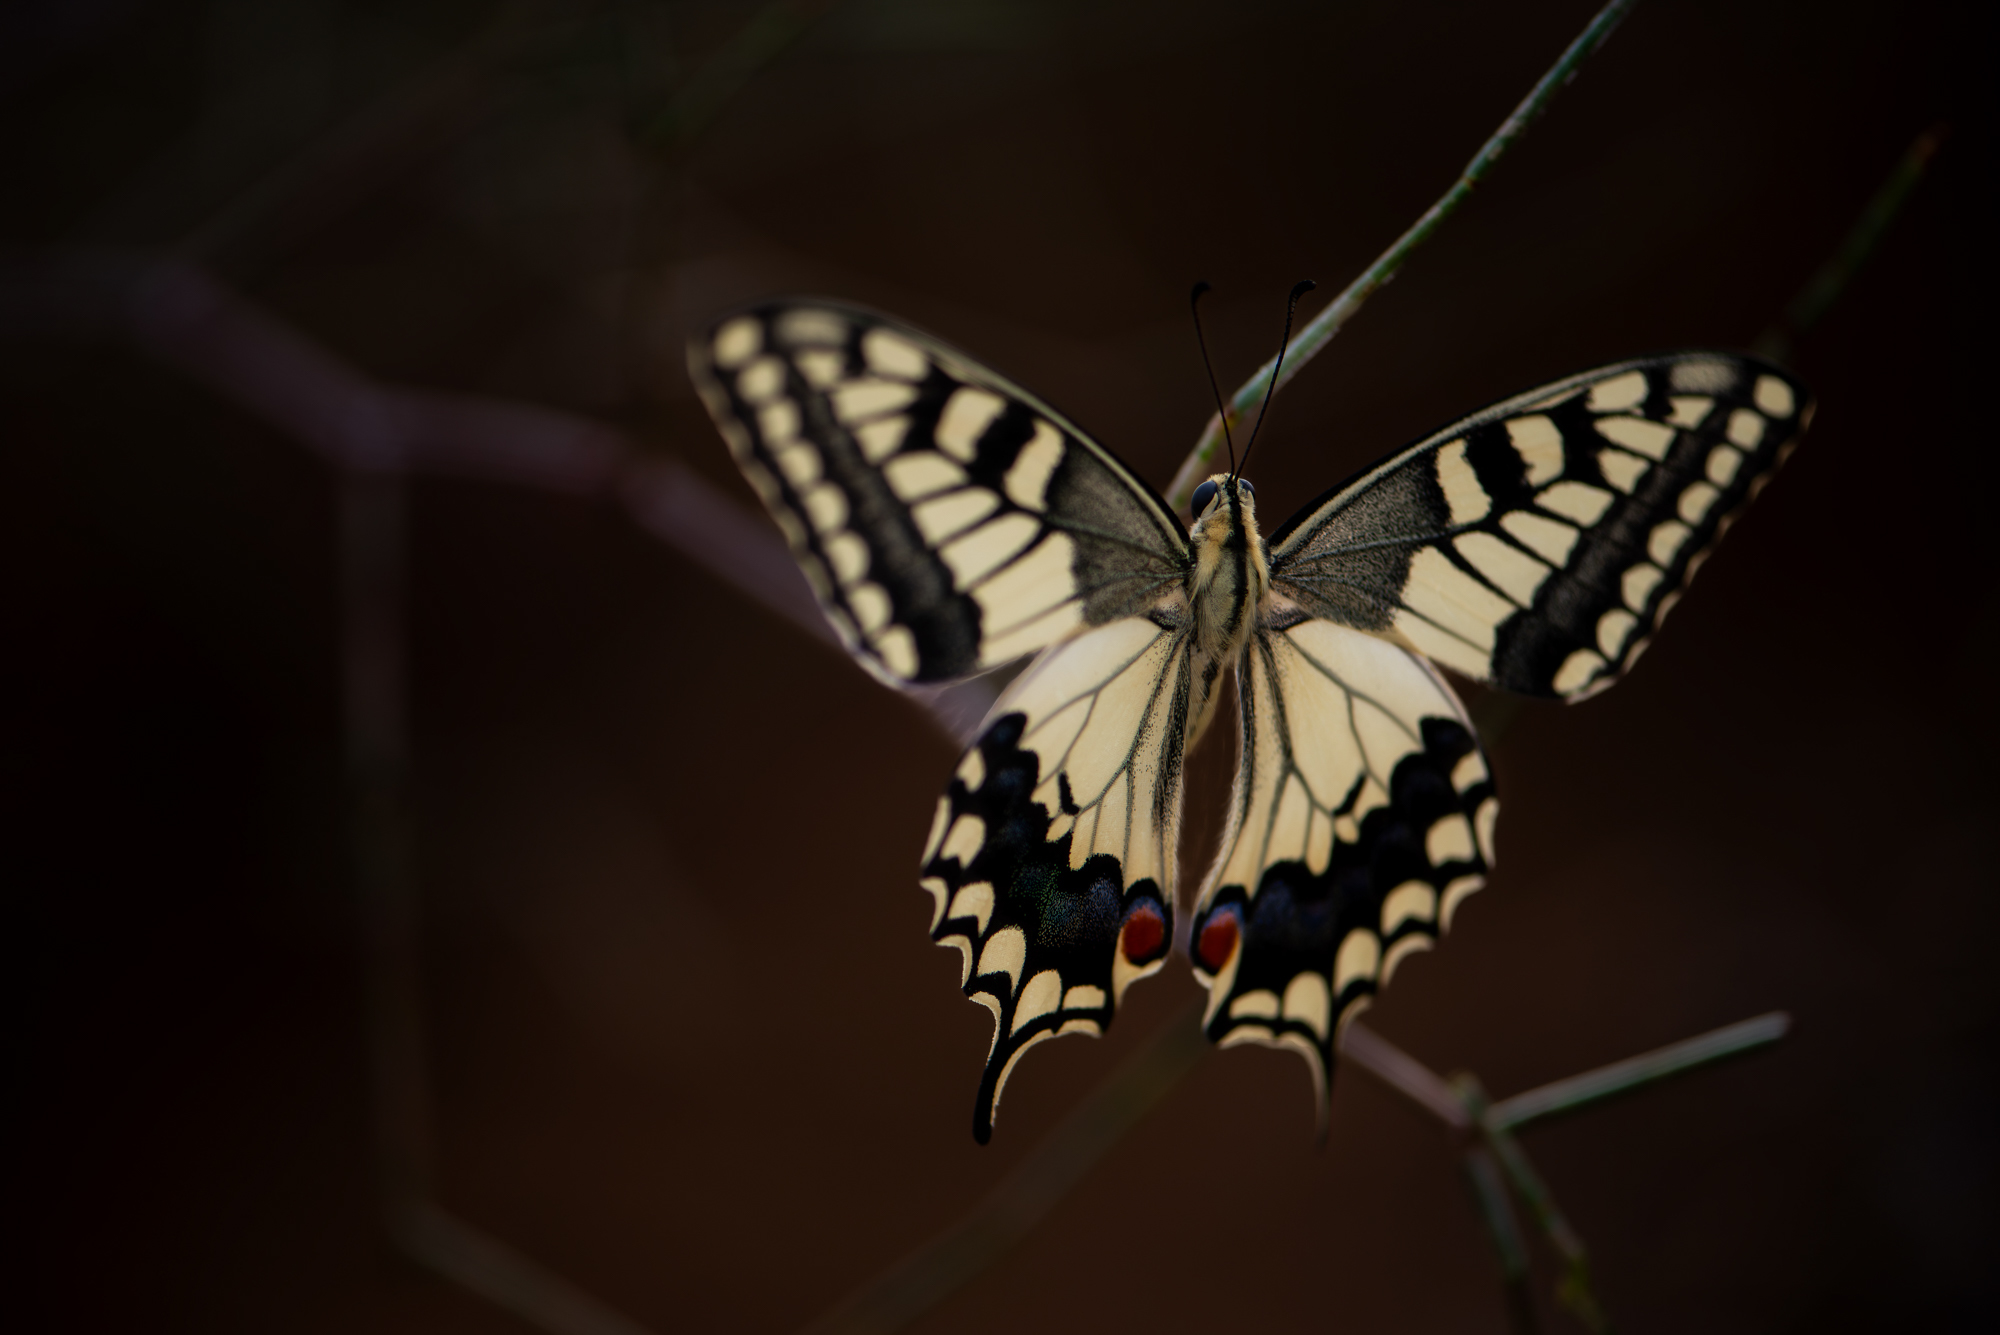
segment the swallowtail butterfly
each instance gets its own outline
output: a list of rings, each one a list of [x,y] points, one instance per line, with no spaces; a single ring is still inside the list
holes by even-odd
[[[1492,865],[1497,799],[1477,735],[1440,668],[1526,695],[1582,700],[1629,671],[1713,543],[1795,443],[1811,412],[1804,388],[1781,368],[1741,355],[1701,350],[1617,363],[1526,392],[1449,425],[1318,498],[1264,539],[1249,482],[1218,475],[1196,489],[1191,527],[1114,455],[1045,403],[940,341],[870,311],[814,299],[766,304],[726,317],[690,346],[691,375],[744,473],[770,509],[838,633],[861,665],[892,686],[949,682],[1037,653],[999,697],[939,801],[919,877],[934,902],[931,937],[964,953],[963,991],[993,1011],[995,1031],[975,1104],[975,1136],[985,1142],[1005,1083],[1027,1048],[1061,1033],[1101,1034],[1128,986],[1161,967],[1173,943],[1182,758],[1208,724],[1225,673],[1236,673],[1241,755],[1222,848],[1200,886],[1187,939],[1197,977],[1211,992],[1203,1024],[1212,1041],[1289,1047],[1309,1064],[1324,1116],[1339,1033],[1411,953],[1431,946]]]

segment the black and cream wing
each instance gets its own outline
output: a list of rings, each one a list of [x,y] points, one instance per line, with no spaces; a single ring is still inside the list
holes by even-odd
[[[689,346],[691,375],[745,474],[777,520],[837,632],[862,663],[891,684],[938,682],[973,674],[1045,647],[1078,630],[1144,611],[1161,589],[1177,583],[1186,562],[1186,534],[1165,504],[1116,459],[1047,405],[970,359],[925,335],[868,311],[821,300],[769,303],[725,318]]]
[[[1626,362],[1582,374],[1513,398],[1441,430],[1304,510],[1271,538],[1272,587],[1314,616],[1401,639],[1441,665],[1514,691],[1576,700],[1609,686],[1636,660],[1714,542],[1796,442],[1811,412],[1805,388],[1780,368],[1753,358],[1717,352],[1693,352]]]
[[[1037,1042],[1065,1033],[1102,1034],[1129,983],[1158,969],[1171,946],[1181,764],[1192,688],[1187,636],[1177,591],[1148,617],[1123,618],[1085,632],[1042,654],[1003,692],[940,802],[922,864],[922,884],[935,897],[932,938],[964,952],[964,992],[993,1011],[995,1030],[975,1106],[975,1136],[986,1142],[1003,1088],[1021,1055]]]
[[[1268,608],[1237,666],[1242,749],[1227,833],[1197,903],[1190,945],[1198,978],[1211,989],[1204,1029],[1219,1045],[1254,1042],[1296,1050],[1311,1065],[1323,1117],[1342,1023],[1363,1007],[1409,953],[1431,946],[1465,897],[1485,884],[1499,804],[1473,729],[1449,686],[1423,658],[1396,643],[1279,607]]]

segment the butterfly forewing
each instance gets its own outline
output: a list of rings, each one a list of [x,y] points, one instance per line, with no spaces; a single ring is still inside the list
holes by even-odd
[[[1636,660],[1715,540],[1794,444],[1810,412],[1806,392],[1787,372],[1752,358],[1700,351],[1621,363],[1531,391],[1443,429],[1302,512],[1272,538],[1272,584],[1313,616],[1396,637],[1444,666],[1513,691],[1575,700],[1607,687]]]
[[[1116,460],[1042,402],[924,334],[853,307],[817,301],[769,304],[726,318],[690,348],[692,376],[746,475],[778,522],[833,625],[860,662],[892,684],[944,681],[978,672],[1045,647],[1081,628],[1132,614],[1181,578],[1186,537],[1166,506]]]
[[[1251,1041],[1295,1049],[1313,1069],[1323,1113],[1340,1027],[1380,988],[1405,956],[1432,944],[1465,896],[1483,885],[1499,808],[1471,726],[1449,687],[1422,658],[1387,640],[1283,612],[1260,624],[1237,668],[1242,748],[1228,831],[1196,910],[1191,946],[1198,975],[1211,989],[1206,1032],[1223,1046]]]

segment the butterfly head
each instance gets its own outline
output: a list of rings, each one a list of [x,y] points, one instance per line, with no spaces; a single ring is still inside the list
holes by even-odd
[[[1224,474],[1215,474],[1198,485],[1192,494],[1191,511],[1198,532],[1212,516],[1221,517],[1225,524],[1232,524],[1232,517],[1239,513],[1254,530],[1254,486],[1245,479]]]

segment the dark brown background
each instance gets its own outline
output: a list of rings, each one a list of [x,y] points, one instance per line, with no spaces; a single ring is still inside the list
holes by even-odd
[[[1992,1328],[2000,1319],[1996,1256],[1994,534],[1990,347],[1993,138],[1976,5],[1644,4],[1472,202],[1279,401],[1255,474],[1273,516],[1448,417],[1581,366],[1679,344],[1748,344],[1831,249],[1912,136],[1942,117],[1956,134],[1879,253],[1797,361],[1821,397],[1813,436],[1730,539],[1631,682],[1582,708],[1532,708],[1498,747],[1502,861],[1445,947],[1408,965],[1371,1022],[1437,1069],[1473,1068],[1500,1095],[1772,1007],[1799,1020],[1781,1049],[1531,1133],[1527,1144],[1592,1249],[1609,1310],[1627,1332]],[[814,290],[895,310],[1035,386],[1163,486],[1207,411],[1184,295],[1205,277],[1220,376],[1233,384],[1271,350],[1287,285],[1312,275],[1328,296],[1426,205],[1592,12],[1586,3],[1094,4],[850,0],[754,74],[694,135],[662,121],[673,90],[756,11],[741,1],[493,9],[478,0],[107,0],[7,7],[0,29],[0,227],[20,262],[78,243],[186,253],[333,352],[395,384],[476,392],[605,418],[748,499],[679,370],[684,332],[732,300]],[[928,947],[912,866],[953,753],[923,716],[600,501],[440,480],[414,493],[414,806],[444,1202],[655,1328],[793,1328],[963,1212],[1195,987],[1182,965],[1137,991],[1109,1039],[1042,1049],[1017,1075],[991,1149],[966,1134],[988,1015],[956,994],[957,955]],[[295,442],[128,348],[14,330],[4,347],[4,694],[8,1325],[20,1330],[521,1330],[510,1318],[394,1257],[374,1227],[356,925],[343,833],[331,479]],[[1359,1072],[1342,1080],[1324,1150],[1296,1058],[1253,1048],[1212,1055],[1022,1248],[918,1324],[920,1330],[1502,1330],[1498,1287],[1440,1130]],[[1221,766],[1213,754],[1195,778],[1194,847],[1210,834]]]

